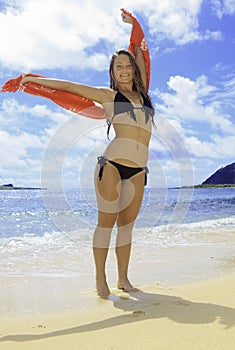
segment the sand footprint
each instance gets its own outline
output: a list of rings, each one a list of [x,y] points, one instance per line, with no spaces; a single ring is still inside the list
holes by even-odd
[[[146,312],[145,311],[137,310],[135,311],[133,311],[132,314],[137,317],[145,316],[146,314]]]
[[[183,300],[179,300],[181,301],[177,301],[175,304],[179,306],[187,306],[191,305],[191,303],[187,301]]]

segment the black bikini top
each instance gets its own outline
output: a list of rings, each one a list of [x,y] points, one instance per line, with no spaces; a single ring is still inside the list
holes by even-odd
[[[153,108],[148,100],[145,96],[141,94],[141,95],[143,99],[143,105],[139,107],[140,106],[134,106],[132,102],[124,95],[119,91],[117,91],[117,92],[114,99],[114,114],[112,119],[118,114],[125,113],[129,113],[131,118],[135,120],[136,122],[136,117],[134,111],[134,109],[141,109],[144,113],[145,111],[146,120],[146,124],[149,119],[149,116],[153,114]]]
[[[145,114],[145,122],[146,124],[149,120],[151,116],[152,118],[154,114],[154,110],[151,104],[145,96],[141,94],[141,95],[143,99],[143,105],[139,107],[138,106],[134,106],[132,102],[125,96],[119,91],[117,91],[117,92],[114,99],[114,112],[113,116],[111,120],[107,119],[107,126],[108,124],[107,135],[109,139],[109,131],[112,123],[115,116],[122,113],[126,113],[130,114],[130,117],[137,122],[136,115],[135,117],[134,109],[141,109]]]

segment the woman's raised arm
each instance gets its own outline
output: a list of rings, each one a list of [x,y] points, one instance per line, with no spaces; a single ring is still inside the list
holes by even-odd
[[[144,33],[139,23],[135,17],[131,13],[126,10],[121,8],[122,14],[121,14],[123,22],[128,23],[132,25],[132,30],[130,40],[129,50],[134,54],[136,62],[140,70],[141,75],[143,84],[148,92],[150,80],[150,57],[148,47]]]
[[[53,89],[67,91],[72,93],[97,102],[101,104],[106,103],[104,102],[112,101],[112,90],[108,88],[102,87],[95,87],[88,85],[78,83],[65,80],[40,77],[28,76],[24,76],[19,84],[24,85],[28,83],[35,83],[47,88]]]

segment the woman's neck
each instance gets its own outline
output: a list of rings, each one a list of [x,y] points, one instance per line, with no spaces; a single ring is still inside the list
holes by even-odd
[[[133,88],[132,84],[120,84],[118,85],[118,89],[121,93],[121,91],[126,92],[133,92],[132,86]]]

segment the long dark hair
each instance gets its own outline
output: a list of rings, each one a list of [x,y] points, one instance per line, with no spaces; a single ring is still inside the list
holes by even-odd
[[[123,49],[120,50],[116,51],[111,58],[109,70],[110,82],[110,88],[114,90],[118,91],[118,88],[115,81],[114,74],[114,62],[116,58],[120,55],[124,55],[123,54],[128,56],[133,69],[133,83],[132,90],[137,92],[139,96],[141,96],[145,97],[148,102],[150,107],[147,118],[151,117],[151,120],[155,126],[153,118],[155,111],[151,100],[143,84],[139,67],[138,66],[133,55],[130,51]],[[109,131],[111,124],[110,120],[107,120],[108,127],[108,131],[107,133],[108,135]]]

